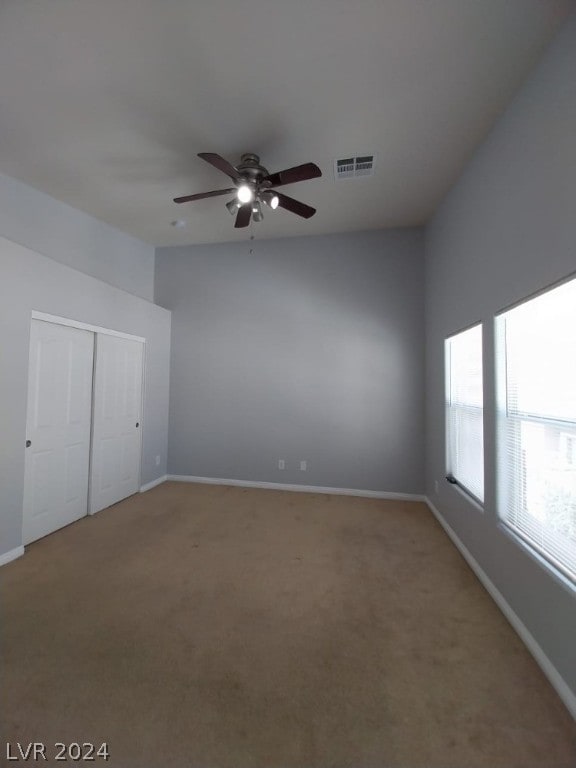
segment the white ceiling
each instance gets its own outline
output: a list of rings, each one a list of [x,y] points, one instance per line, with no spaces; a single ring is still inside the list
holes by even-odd
[[[236,165],[242,152],[255,151],[271,172],[312,160],[322,168],[323,178],[285,187],[286,193],[319,208],[315,217],[307,221],[283,210],[267,211],[264,223],[252,225],[256,237],[275,237],[421,224],[428,219],[575,3],[567,0],[241,0],[0,0],[0,170],[147,242],[162,245],[247,239],[251,230],[234,230],[234,220],[225,210],[226,197],[177,206],[171,198],[230,186],[227,178],[195,156],[199,151],[220,153]],[[377,154],[376,172],[373,178],[333,181],[333,159],[363,153]],[[179,230],[169,224],[180,217],[188,224]]]

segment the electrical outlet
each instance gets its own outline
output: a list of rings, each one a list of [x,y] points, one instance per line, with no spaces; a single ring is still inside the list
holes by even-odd
[[[285,470],[285,460],[283,459],[279,459],[278,462],[278,469],[281,470]]]
[[[156,462],[156,466],[159,466],[160,464],[161,459],[160,455],[157,455],[155,460]]]
[[[435,480],[435,493],[438,494],[439,490],[439,484],[438,480]]]
[[[300,470],[303,471],[307,471],[307,461],[305,460],[301,460],[300,463]]]

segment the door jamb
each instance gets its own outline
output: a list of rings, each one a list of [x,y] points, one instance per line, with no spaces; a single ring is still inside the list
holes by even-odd
[[[58,324],[77,328],[90,331],[96,333],[100,333],[145,343],[146,339],[143,337],[90,324],[37,311],[32,309],[31,319],[41,320]]]

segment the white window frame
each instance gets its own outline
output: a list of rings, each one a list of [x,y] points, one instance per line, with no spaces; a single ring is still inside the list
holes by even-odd
[[[537,561],[553,575],[572,590],[576,589],[576,575],[554,556],[553,552],[542,543],[538,545],[538,540],[543,541],[542,527],[536,523],[532,525],[529,519],[524,518],[522,524],[515,525],[504,511],[509,508],[508,500],[511,495],[519,495],[523,494],[521,471],[518,467],[522,457],[514,456],[506,466],[500,460],[501,453],[507,450],[507,456],[511,455],[507,448],[510,444],[508,437],[509,431],[521,428],[521,424],[528,421],[562,430],[568,426],[574,426],[574,422],[559,419],[539,414],[517,410],[512,413],[509,407],[507,382],[505,321],[507,314],[517,307],[528,303],[542,295],[560,287],[564,283],[559,283],[548,287],[504,309],[495,316],[494,324],[496,377],[496,484],[497,514],[499,525]],[[545,532],[547,543],[559,548],[565,548],[564,539],[548,527]],[[560,443],[564,439],[564,446],[568,452],[567,441],[573,446],[572,451],[576,452],[576,438],[572,434],[564,432],[560,437]],[[573,453],[573,459],[576,464],[576,458]],[[567,282],[576,278],[572,277]]]
[[[453,473],[453,458],[451,454],[451,421],[450,414],[452,409],[457,408],[463,411],[479,414],[482,424],[484,417],[484,406],[464,404],[455,404],[451,402],[451,369],[450,342],[458,336],[474,329],[480,328],[483,347],[484,329],[481,320],[456,332],[445,338],[444,344],[445,366],[445,447],[446,479],[465,495],[479,511],[484,511],[484,499],[479,497],[472,491]],[[483,466],[482,479],[482,490],[484,495],[485,489],[484,470]],[[482,441],[482,456],[484,453],[484,435]],[[483,353],[481,353],[481,363],[483,372]],[[483,393],[483,381],[482,383],[482,395]]]

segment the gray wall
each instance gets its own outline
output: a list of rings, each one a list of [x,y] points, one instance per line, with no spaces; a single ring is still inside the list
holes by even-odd
[[[154,248],[87,215],[43,193],[9,177],[0,175],[0,235],[110,284],[149,300],[153,300],[154,258]]]
[[[493,317],[496,312],[576,270],[576,15],[568,23],[471,162],[428,228],[426,261],[427,395],[427,494],[513,608],[576,695],[576,595],[510,539],[497,523],[495,504],[495,419]],[[485,387],[485,472],[486,500],[484,514],[472,507],[456,489],[443,480],[445,473],[443,350],[444,337],[476,321],[484,321]],[[441,484],[438,495],[434,489],[435,479]]]
[[[31,311],[36,310],[140,336],[147,338],[143,427],[142,483],[146,483],[166,473],[169,379],[170,331],[170,313],[159,307],[0,237],[0,396],[0,555],[22,545],[22,515],[29,339]],[[161,466],[155,466],[156,455],[161,457]]]
[[[391,230],[380,232],[158,249],[156,255],[156,301],[173,311],[169,465],[169,473],[186,475],[412,493],[423,491],[423,243],[421,230]],[[285,472],[276,468],[279,457],[287,461]],[[297,469],[301,459],[308,461],[308,472]]]

